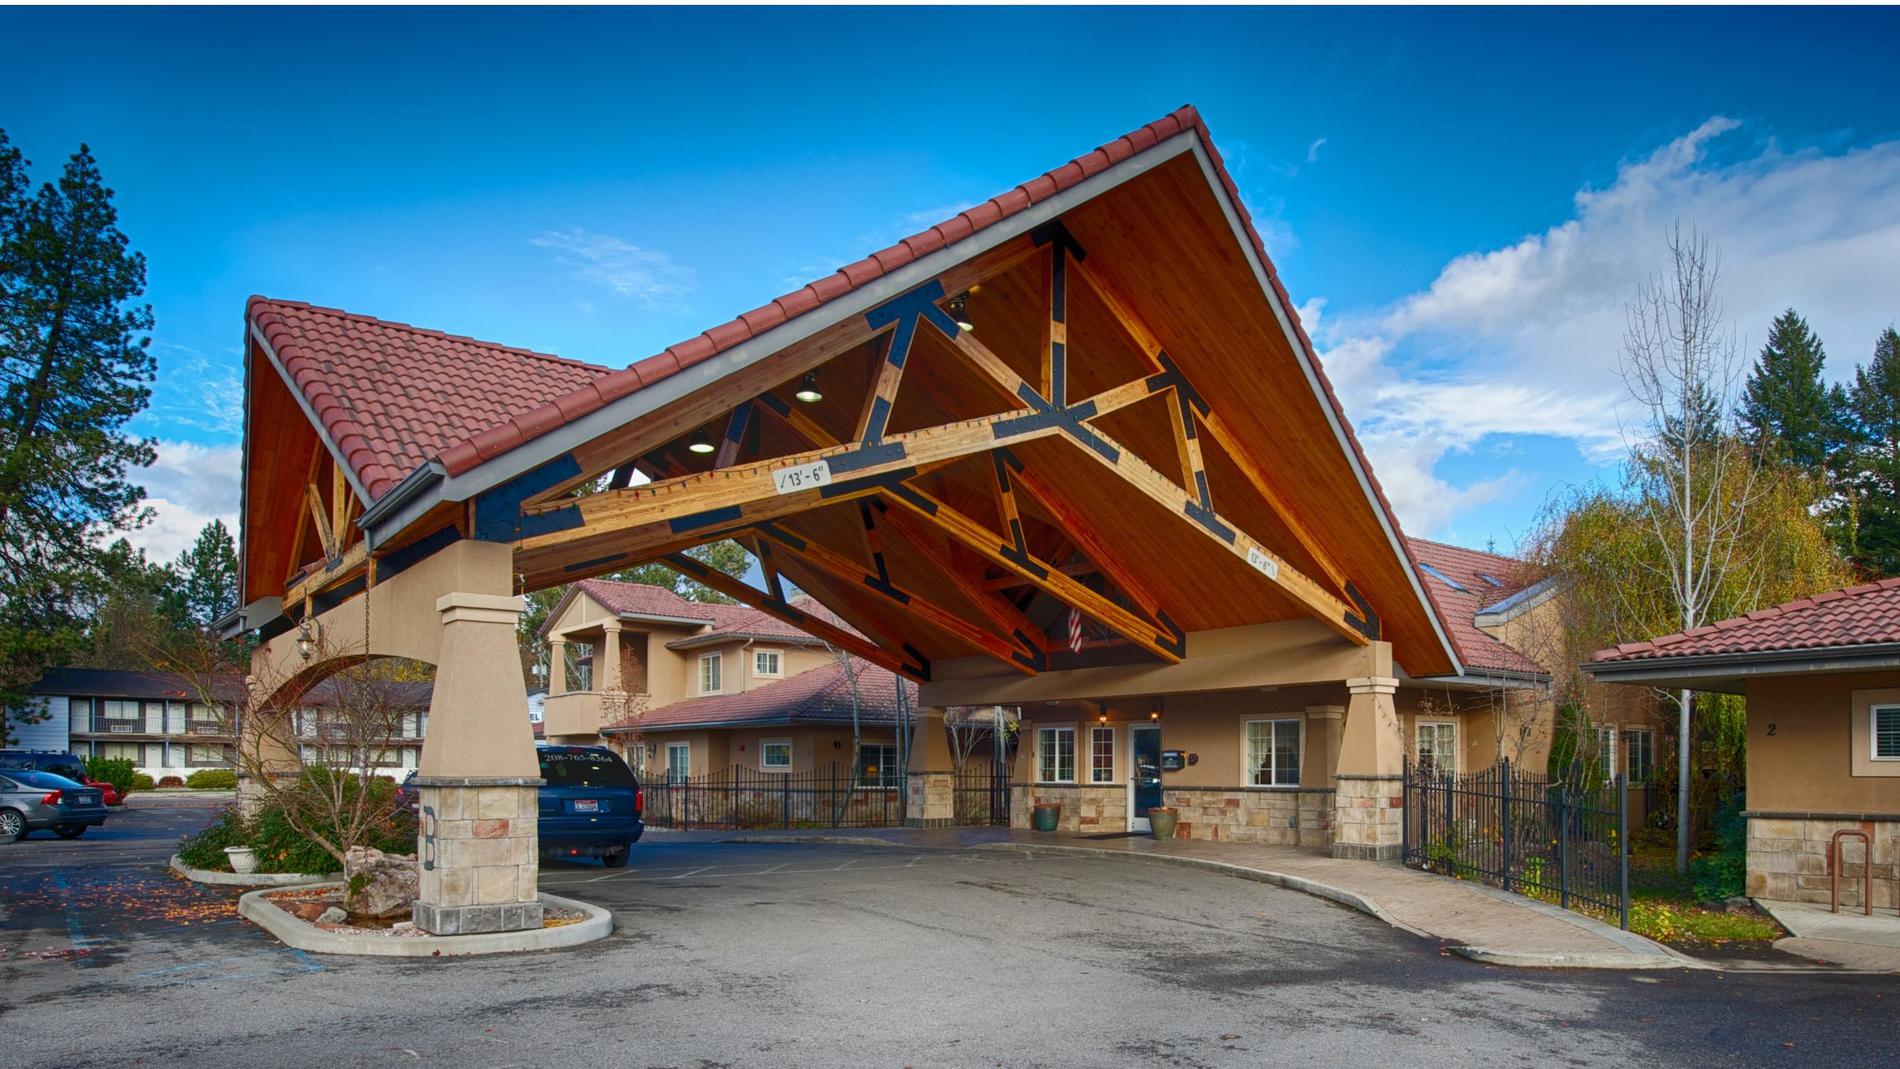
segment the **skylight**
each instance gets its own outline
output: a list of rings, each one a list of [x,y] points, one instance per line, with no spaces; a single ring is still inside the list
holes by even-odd
[[[1506,585],[1503,581],[1489,574],[1483,573],[1478,573],[1478,577],[1494,588],[1502,588]]]
[[[1473,593],[1470,589],[1446,575],[1432,565],[1420,563],[1419,567],[1422,571],[1455,590],[1465,593]]]

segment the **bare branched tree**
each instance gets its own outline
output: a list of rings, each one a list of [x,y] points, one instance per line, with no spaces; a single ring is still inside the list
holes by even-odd
[[[1642,286],[1628,310],[1628,326],[1622,348],[1621,374],[1639,413],[1630,467],[1645,505],[1643,519],[1660,552],[1658,562],[1681,630],[1702,626],[1724,581],[1746,548],[1744,536],[1757,462],[1734,431],[1734,397],[1748,366],[1735,335],[1726,322],[1717,291],[1720,267],[1705,235],[1676,226],[1667,237],[1671,265]],[[1688,793],[1692,692],[1685,688],[1676,694],[1679,721],[1678,872],[1686,872],[1691,834]]]
[[[954,707],[946,710],[944,719],[954,770],[960,774],[986,740],[993,740],[996,748],[994,752],[1000,753],[1003,743],[1019,720],[1015,709],[998,706]]]

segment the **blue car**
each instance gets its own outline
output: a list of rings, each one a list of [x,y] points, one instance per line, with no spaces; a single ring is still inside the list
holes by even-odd
[[[544,785],[539,790],[538,833],[542,858],[550,860],[596,856],[608,867],[623,867],[628,861],[630,846],[643,835],[643,792],[635,775],[620,756],[606,747],[538,743],[536,749]],[[417,773],[411,772],[399,789],[396,804],[413,814],[418,811]]]
[[[538,831],[543,859],[598,857],[606,867],[622,867],[627,863],[631,845],[643,835],[643,793],[634,773],[619,755],[605,747],[540,743],[536,746],[544,785],[540,788]]]

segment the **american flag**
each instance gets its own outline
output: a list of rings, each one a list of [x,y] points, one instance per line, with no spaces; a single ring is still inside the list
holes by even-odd
[[[1081,615],[1077,609],[1071,608],[1068,619],[1068,646],[1071,652],[1079,652],[1083,642],[1083,628]]]

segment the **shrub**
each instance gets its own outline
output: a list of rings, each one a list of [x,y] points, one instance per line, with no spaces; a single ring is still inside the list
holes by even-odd
[[[122,796],[132,790],[134,778],[137,774],[134,763],[131,759],[93,756],[85,759],[85,771],[87,776],[94,781],[109,783]]]
[[[1724,899],[1742,894],[1745,883],[1747,832],[1747,822],[1743,814],[1745,807],[1745,795],[1738,793],[1717,811],[1714,818],[1716,851],[1691,861],[1690,872],[1694,895],[1698,900],[1709,901]]]
[[[223,850],[229,846],[246,845],[249,841],[249,830],[235,806],[222,808],[215,820],[203,829],[182,838],[177,852],[180,859],[186,864],[196,868],[229,871],[228,857]]]
[[[156,785],[154,779],[149,775],[142,773],[134,773],[128,788],[133,791],[149,791],[154,789]]]
[[[184,786],[195,789],[219,790],[234,789],[237,785],[237,777],[235,771],[228,769],[203,769],[192,773],[184,782]]]
[[[157,788],[181,788],[185,786],[185,782],[181,777],[168,775],[159,780],[157,784]]]
[[[251,845],[256,850],[262,871],[324,874],[340,870],[341,864],[325,848],[293,827],[281,804],[269,804],[260,811],[252,826]],[[395,806],[396,783],[380,777],[371,779],[368,785],[370,804],[378,815],[355,844],[391,853],[413,855],[416,848],[416,823],[414,817]],[[311,769],[304,774],[313,789],[320,789],[320,778],[328,774],[327,770]],[[345,786],[346,795],[362,788],[360,779],[353,777]]]

